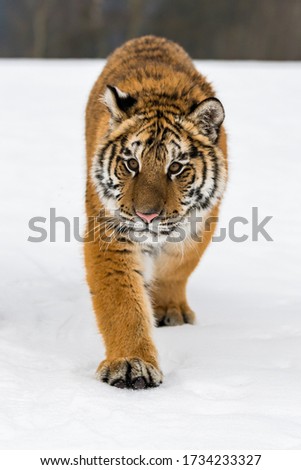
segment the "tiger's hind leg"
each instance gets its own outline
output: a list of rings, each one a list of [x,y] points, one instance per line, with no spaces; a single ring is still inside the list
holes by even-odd
[[[168,305],[161,305],[154,308],[154,310],[156,321],[156,325],[160,327],[163,326],[174,326],[186,324],[195,324],[195,314],[190,308],[187,303],[181,303],[177,305],[172,303]]]
[[[172,280],[165,282],[161,281],[153,291],[153,308],[157,326],[173,326],[182,325],[186,323],[190,324],[194,324],[195,320],[195,314],[189,306],[186,299],[185,289],[186,281],[182,280],[177,281]]]

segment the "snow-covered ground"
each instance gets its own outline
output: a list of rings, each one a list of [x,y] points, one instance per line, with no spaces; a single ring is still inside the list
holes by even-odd
[[[211,246],[189,283],[189,297],[198,319],[197,325],[156,329],[155,334],[165,378],[164,384],[158,389],[137,392],[115,389],[97,381],[93,374],[105,351],[96,328],[87,287],[84,278],[82,244],[74,240],[67,244],[63,240],[63,231],[58,229],[56,242],[31,243],[28,222],[34,216],[47,217],[47,231],[50,207],[55,208],[57,216],[79,217],[82,227],[85,171],[84,144],[84,109],[89,91],[103,65],[103,61],[42,61],[2,60],[0,64],[0,155],[1,161],[0,184],[1,277],[0,320],[0,435],[2,448],[39,449],[61,448],[146,449],[232,448],[301,449],[301,333],[300,244],[301,234],[300,211],[300,98],[301,64],[279,63],[199,62],[198,66],[214,83],[227,112],[225,124],[229,134],[230,150],[230,181],[222,209],[220,227],[226,227],[233,216],[251,217],[252,207],[259,207],[259,219],[271,214],[274,219],[265,227],[275,241],[269,242],[259,236],[259,241],[234,242],[229,239]],[[236,235],[251,234],[251,225],[239,225]]]

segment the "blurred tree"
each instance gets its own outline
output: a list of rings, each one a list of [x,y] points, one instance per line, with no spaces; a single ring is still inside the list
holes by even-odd
[[[221,59],[266,59],[301,60],[301,54],[301,0],[295,0],[65,0],[0,0],[0,57],[105,57],[116,47],[130,38],[146,34],[155,34],[167,37],[181,43],[194,58]]]

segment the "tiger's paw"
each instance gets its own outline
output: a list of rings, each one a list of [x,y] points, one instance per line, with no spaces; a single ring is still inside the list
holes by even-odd
[[[118,388],[124,388],[136,390],[157,387],[162,383],[163,376],[161,371],[153,365],[138,358],[120,358],[122,359],[108,360],[103,361],[99,366],[97,370],[97,376],[101,381]]]
[[[156,324],[158,327],[165,326],[174,326],[186,324],[195,324],[195,315],[193,311],[189,307],[186,303],[179,305],[169,305],[165,307],[159,306],[161,307],[155,307],[154,312],[155,312]]]

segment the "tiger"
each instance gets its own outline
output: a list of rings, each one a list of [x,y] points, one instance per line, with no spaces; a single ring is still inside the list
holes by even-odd
[[[111,54],[90,93],[86,109],[86,145],[87,167],[86,200],[87,225],[84,249],[87,282],[89,286],[98,329],[104,341],[106,354],[96,372],[99,380],[117,388],[138,390],[156,387],[162,383],[163,376],[159,363],[158,352],[153,340],[153,327],[158,326],[172,326],[195,323],[195,314],[188,304],[186,293],[187,281],[212,239],[217,222],[220,204],[225,191],[228,175],[227,152],[227,139],[223,124],[225,114],[223,106],[216,97],[212,85],[198,72],[189,56],[181,46],[167,39],[154,36],[144,36],[126,42]]]

